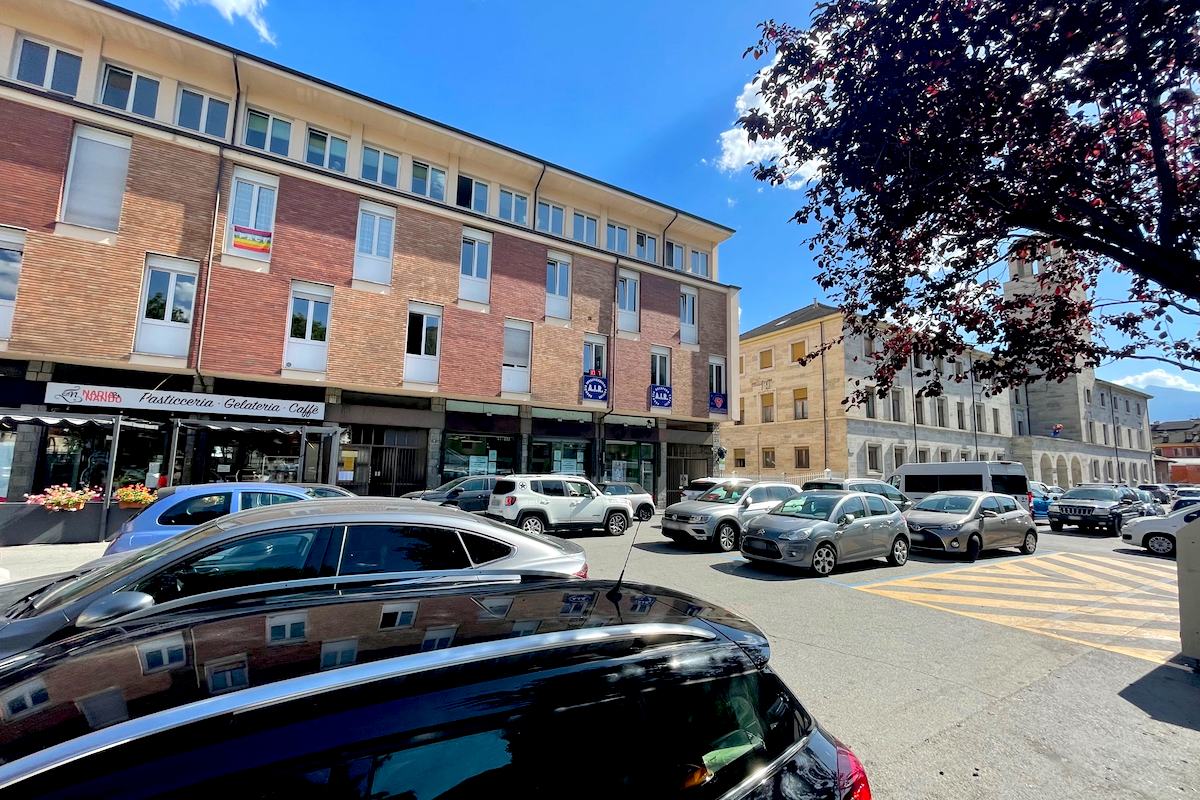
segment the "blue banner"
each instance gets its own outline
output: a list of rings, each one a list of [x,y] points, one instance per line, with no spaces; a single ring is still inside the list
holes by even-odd
[[[582,399],[592,401],[607,402],[608,398],[608,381],[606,377],[588,375],[583,377],[582,384]]]
[[[728,413],[727,404],[727,396],[723,393],[710,393],[710,401],[709,408],[710,412]]]
[[[671,408],[673,403],[673,394],[671,386],[650,385],[650,406],[653,408]]]

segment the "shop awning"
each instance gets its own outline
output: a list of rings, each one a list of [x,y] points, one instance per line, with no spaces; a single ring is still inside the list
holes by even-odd
[[[71,414],[70,415],[34,414],[11,411],[0,411],[0,421],[9,421],[19,424],[41,424],[49,426],[80,425],[92,424],[112,426],[117,418],[112,415]],[[122,417],[121,423],[122,427],[137,428],[149,430],[156,430],[160,428],[160,424]]]
[[[227,430],[237,432],[306,433],[338,433],[341,429],[335,426],[326,427],[322,426],[282,424],[274,423],[226,422],[202,420],[181,420],[177,423],[182,427],[213,430]]]

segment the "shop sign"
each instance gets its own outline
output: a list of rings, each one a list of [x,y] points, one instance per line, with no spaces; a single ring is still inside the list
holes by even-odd
[[[671,408],[673,399],[672,387],[668,386],[654,385],[650,385],[650,404],[652,408]]]
[[[709,408],[710,412],[728,413],[727,404],[727,396],[723,393],[710,393],[710,401]]]
[[[323,421],[326,405],[322,402],[294,401],[211,394],[58,383],[47,383],[45,398],[46,404],[96,407],[114,409],[160,410],[179,413],[220,414],[276,418],[291,418],[312,421]]]
[[[605,402],[608,400],[608,382],[607,377],[588,375],[583,377],[582,386],[582,400]]]

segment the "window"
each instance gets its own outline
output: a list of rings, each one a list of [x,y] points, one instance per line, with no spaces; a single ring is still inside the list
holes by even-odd
[[[746,465],[746,450],[743,448],[734,448],[734,464],[735,468],[744,468]]]
[[[903,392],[900,390],[894,390],[890,393],[891,411],[891,418],[893,421],[902,422],[904,418],[903,410],[904,406]]]
[[[356,661],[358,640],[352,639],[322,642],[320,665],[321,670],[331,669],[352,664]]]
[[[150,254],[147,259],[141,316],[138,322],[135,344],[136,352],[178,357],[186,357],[189,347],[197,276],[199,269],[199,263]]]
[[[810,468],[810,449],[806,447],[798,447],[794,449],[794,456],[795,460],[794,465],[796,469],[806,469]]]
[[[774,393],[764,393],[761,397],[761,421],[765,423],[774,421]]]
[[[956,405],[957,419],[958,428],[961,430],[966,430],[965,415],[965,405],[962,401],[958,401]]]
[[[248,110],[244,142],[246,146],[269,151],[281,156],[287,157],[289,153],[291,132],[291,122],[280,118],[270,113],[252,110]]]
[[[944,371],[944,358],[941,356],[937,356],[935,359],[935,365],[937,374],[941,375]]]
[[[869,472],[882,472],[881,466],[882,462],[881,449],[881,445],[875,444],[869,444],[867,447],[867,464]]]
[[[1106,403],[1106,398],[1104,394],[1102,393],[1101,392],[1099,396],[1100,404],[1103,408],[1104,407]]]
[[[470,209],[478,213],[486,214],[488,210],[488,196],[489,186],[486,182],[480,181],[468,176],[460,174],[457,179],[456,204],[460,207]]]
[[[692,250],[691,259],[692,273],[706,277],[709,276],[709,254]]]
[[[809,415],[808,410],[808,393],[806,388],[793,389],[793,418],[797,420],[807,419]]]
[[[621,271],[617,283],[618,319],[618,330],[635,332],[639,331],[639,315],[638,311],[639,301],[639,276],[635,273]]]
[[[243,491],[240,498],[240,510],[244,510],[290,503],[299,502],[302,498],[292,495],[278,492],[258,491]]]
[[[537,205],[537,211],[536,224],[537,230],[560,236],[564,236],[564,218],[565,212],[562,206],[543,201],[539,201]]]
[[[723,395],[726,393],[725,372],[725,358],[713,356],[709,358],[709,392]]]
[[[464,228],[462,237],[459,284],[459,298],[466,300],[488,304],[490,296],[490,257],[491,233]]]
[[[868,418],[877,418],[877,411],[875,389],[871,387],[865,399],[865,413]]]
[[[501,189],[499,193],[499,214],[500,218],[523,226],[528,224],[528,196],[508,189]]]
[[[941,462],[945,463],[949,463],[951,460],[952,454],[950,450],[941,450],[939,454],[939,458]]]
[[[36,708],[49,702],[50,697],[44,681],[40,679],[34,679],[21,684],[4,694],[0,699],[4,718],[9,721],[23,716],[31,712]]]
[[[960,461],[965,461],[970,460],[970,452],[966,450],[962,450],[964,451],[960,451]]]
[[[390,285],[392,272],[392,262],[395,216],[395,209],[361,199],[359,215],[354,270],[354,279]]]
[[[894,467],[898,467],[906,463],[906,448],[901,446],[896,446],[893,450]]]
[[[1017,405],[1020,405],[1020,401],[1021,402],[1019,389],[1012,389],[1012,402]]]
[[[575,212],[573,218],[573,238],[578,241],[593,245],[597,245],[597,235],[598,223],[596,218],[580,212]]]
[[[76,126],[74,135],[61,217],[65,222],[110,231],[118,231],[130,154],[131,138],[83,126]]]
[[[680,334],[681,342],[694,344],[698,342],[697,309],[698,296],[696,290],[690,287],[682,287],[680,298],[680,319],[681,329]]]
[[[606,347],[606,338],[592,335],[585,335],[583,350],[583,375],[603,377],[607,375]]]
[[[186,666],[186,650],[183,635],[178,632],[167,636],[159,637],[137,645],[142,672],[147,675],[166,670]]]
[[[1107,424],[1102,424],[1101,429],[1102,427],[1103,444],[1109,444],[1109,428]]]
[[[981,404],[975,404],[975,421],[976,429],[981,432],[986,431],[986,418],[985,407]]]
[[[764,448],[762,451],[762,467],[765,469],[776,469],[775,448]]]
[[[925,424],[925,401],[921,398],[916,398],[914,402],[914,408],[915,422],[918,424]]]
[[[735,422],[735,425],[741,425],[745,423],[745,396],[739,396],[739,413],[738,418]]]
[[[421,653],[450,647],[456,632],[457,626],[426,630],[420,649]]]
[[[303,612],[267,616],[265,620],[266,628],[266,641],[270,644],[280,644],[302,642],[306,641],[307,627],[307,613]]]
[[[943,398],[937,398],[935,402],[937,417],[937,425],[940,427],[948,427],[947,420],[947,401]]]
[[[1130,411],[1130,403],[1128,399],[1125,399],[1124,403],[1125,407],[1125,411],[1128,412]]]
[[[1140,401],[1135,404],[1135,413],[1140,416],[1142,412],[1141,409]]]
[[[226,246],[226,252],[245,257],[269,261],[272,246],[278,179],[274,176],[251,172],[239,168],[234,171],[233,189],[230,207]]]
[[[744,374],[744,356],[739,355],[738,361],[739,369],[739,375]]]
[[[105,65],[100,102],[104,105],[150,118],[155,118],[157,107],[159,84],[158,80],[112,65]]]
[[[440,323],[442,310],[438,307],[415,303],[409,303],[409,310],[404,375],[405,379],[424,383],[435,384],[439,381]]]
[[[636,235],[636,258],[654,263],[657,258],[657,239],[653,236],[639,231]]]
[[[873,493],[863,499],[865,499],[868,510],[870,516],[886,516],[892,513],[884,499],[880,496]]]
[[[445,169],[414,160],[411,184],[411,191],[415,194],[427,197],[434,200],[445,201],[446,179]]]
[[[628,228],[618,224],[610,222],[607,226],[606,245],[607,249],[620,253],[628,253]]]
[[[528,620],[514,623],[510,635],[513,638],[536,634],[540,625],[540,620]]]
[[[285,368],[317,372],[324,372],[326,368],[328,331],[332,298],[332,288],[315,284],[293,282],[291,300],[291,316],[289,324],[289,336],[285,353]]]
[[[1017,420],[1018,436],[1023,436],[1025,432],[1024,431],[1024,420]]]
[[[863,356],[869,359],[874,356],[876,343],[874,337],[869,335],[863,337]]]
[[[311,128],[308,131],[306,154],[306,163],[344,173],[346,169],[347,145],[346,139]]]
[[[552,254],[547,258],[546,297],[546,316],[562,319],[571,319],[570,262],[568,256]]]
[[[986,461],[990,460],[988,451],[979,451],[978,453],[977,460]]]
[[[413,627],[419,606],[419,602],[402,602],[382,605],[379,627],[380,630],[391,630],[409,628]]]
[[[918,463],[928,463],[930,454],[928,448],[920,448],[918,451]]]
[[[992,409],[993,432],[998,434],[1001,433],[1000,415],[1000,411],[997,407]]]
[[[759,361],[760,369],[768,369],[773,368],[773,349],[769,348],[759,352]]]
[[[681,245],[668,241],[665,244],[665,266],[679,270],[685,270],[686,266],[684,255],[684,249]]]
[[[22,261],[24,241],[24,235],[17,231],[10,232],[6,229],[0,227],[0,341],[11,337],[11,330]]]
[[[229,103],[200,92],[180,87],[176,115],[176,125],[217,137],[224,138],[227,134],[229,111]]]
[[[1133,445],[1133,434],[1132,429],[1126,429],[1127,437],[1127,447],[1132,449]]]
[[[400,159],[398,155],[365,145],[363,151],[361,174],[363,180],[382,184],[394,188],[398,187],[400,167]]]
[[[1144,438],[1144,431],[1140,428],[1137,433],[1138,449],[1145,449]],[[2,331],[0,331],[0,335],[2,335]],[[0,282],[2,282],[1,278]]]
[[[793,342],[790,347],[791,353],[791,363],[796,364],[807,355],[806,341]]]
[[[248,686],[248,668],[246,656],[237,656],[205,664],[205,674],[210,694],[219,694],[244,688]]]
[[[504,332],[502,372],[502,391],[526,393],[530,391],[530,371],[532,328],[531,323],[512,320],[505,320]]]
[[[1092,402],[1092,390],[1089,388],[1085,388],[1085,402],[1090,403]]]
[[[924,369],[925,365],[925,360],[923,354],[918,353],[913,355],[912,360],[914,368],[920,370]]]
[[[218,492],[188,498],[180,501],[161,514],[158,520],[158,525],[169,526],[183,526],[192,527],[230,513],[232,497],[231,492]]]
[[[44,44],[23,38],[20,43],[16,74],[17,80],[74,97],[77,92],[82,58],[78,55],[62,50],[56,46]]]
[[[351,575],[432,570],[466,569],[471,566],[466,552],[454,531],[415,525],[358,524],[348,526],[338,575]]]
[[[670,350],[662,347],[651,347],[651,385],[671,387]]]

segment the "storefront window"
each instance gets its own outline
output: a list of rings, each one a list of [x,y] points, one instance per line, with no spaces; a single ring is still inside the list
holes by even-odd
[[[592,443],[585,440],[535,440],[531,442],[530,461],[530,470],[534,473],[551,473],[572,475],[591,476],[592,470]]]
[[[17,437],[16,433],[12,431],[0,431],[0,500],[7,497],[12,468],[13,458]]]
[[[513,474],[519,461],[519,445],[516,437],[478,434],[446,434],[442,478],[443,482],[469,474]]]
[[[606,445],[604,473],[604,481],[627,481],[641,484],[645,489],[653,494],[657,491],[655,449],[657,445],[650,443],[630,443],[609,441]]]
[[[206,430],[201,428],[187,431],[180,437],[195,438],[187,444],[194,448],[195,456],[191,463],[192,474],[183,476],[183,483],[205,483],[227,481],[261,481],[283,483],[298,483],[302,442],[299,432],[280,432],[256,430]],[[185,458],[188,447],[181,442],[180,457]]]
[[[35,492],[41,492],[47,486],[65,484],[74,487],[102,487],[106,484],[111,432],[109,428],[93,425],[52,427],[46,431],[42,480],[34,488]]]

